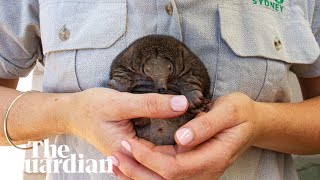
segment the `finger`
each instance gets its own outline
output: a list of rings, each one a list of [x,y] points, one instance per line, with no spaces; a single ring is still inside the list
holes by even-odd
[[[132,180],[132,179],[128,177],[124,174],[122,173],[120,169],[116,166],[113,165],[113,168],[114,174],[111,174],[116,177],[117,177],[121,180]]]
[[[245,151],[251,146],[250,139],[250,133],[247,133],[248,129],[246,127],[238,125],[230,129],[224,130],[220,132],[210,139],[200,145],[192,151],[190,151],[176,155],[177,161],[180,161],[180,165],[183,162],[184,168],[189,169],[195,167],[211,167],[211,169],[219,174],[225,170],[229,166]],[[183,160],[188,159],[188,162]]]
[[[148,147],[148,148],[153,149],[156,151],[166,154],[170,155],[174,155],[178,152],[185,151],[188,150],[182,147],[184,149],[180,149],[181,147],[182,146],[178,147],[177,147],[170,145],[157,146],[150,142],[142,138],[138,138],[137,140],[141,143]]]
[[[180,96],[166,95],[156,94],[152,93],[146,94],[142,94],[120,93],[120,91],[112,102],[117,102],[114,109],[112,113],[114,121],[115,120],[131,119],[140,117],[157,118],[171,118],[176,117],[183,114],[187,110],[188,106],[188,102],[185,96],[179,95]]]
[[[201,114],[181,127],[177,130],[174,137],[177,144],[184,146],[196,146],[211,138],[212,137],[217,133],[224,129],[229,128],[232,123],[234,119],[233,112],[230,112],[230,111],[223,108],[218,107],[214,107],[212,110],[207,113],[203,114]]]
[[[123,174],[122,174],[118,176],[119,178],[119,180],[134,180],[132,179],[127,177]]]
[[[205,112],[201,112],[197,114],[196,117],[199,117],[206,114]]]
[[[119,168],[115,168],[118,169],[114,171],[117,173],[117,176],[115,176],[119,178],[119,180],[134,180],[128,177],[124,174],[121,172]]]
[[[142,138],[136,138],[138,141],[150,148],[156,147],[155,146],[153,143]]]
[[[133,179],[150,179],[159,180],[164,179],[164,178],[147,168],[142,165],[135,160],[121,153],[115,153],[115,157],[117,158],[119,162],[118,167],[121,172],[123,175],[120,176]]]
[[[132,139],[128,140],[130,147],[129,149],[132,153],[134,157],[138,162],[167,179],[176,179],[192,177],[200,174],[204,171],[208,169],[213,172],[217,174],[221,174],[230,164],[232,162],[236,159],[241,152],[243,152],[242,148],[245,149],[243,145],[233,145],[228,144],[223,141],[212,138],[191,151],[186,152],[177,154],[173,156],[171,155],[164,154],[148,147],[137,141]]]
[[[114,177],[117,177],[122,180],[132,180],[132,179],[127,177],[120,171],[118,167],[114,166],[113,167],[113,173],[107,173],[110,175]]]
[[[152,143],[148,141],[143,139],[144,138],[137,138],[138,141],[143,144],[149,148],[162,153],[170,155],[177,155],[175,154],[184,152],[189,151],[195,148],[195,147],[188,146],[188,147],[178,145],[172,146],[174,145],[167,145],[157,146]],[[130,154],[132,157],[131,153]]]
[[[123,174],[122,174],[118,176],[119,178],[119,180],[134,180],[130,178],[129,178]]]
[[[174,179],[170,177],[169,178],[168,174],[172,174],[174,171],[178,171],[175,164],[176,162],[174,156],[163,153],[156,150],[155,151],[155,147],[151,148],[135,139],[131,139],[127,141],[123,141],[122,144],[127,151],[132,153],[132,154],[136,160],[144,166],[151,170],[155,172],[166,179]]]
[[[117,166],[114,165],[118,163],[118,160],[113,156],[109,156],[107,157],[109,161],[110,159],[112,163],[112,168],[110,171],[108,167],[109,165],[106,166],[106,170],[108,174],[109,175],[115,177],[124,177],[125,175],[119,170]],[[124,179],[126,178],[121,178]],[[129,180],[129,178],[127,179]]]
[[[187,152],[192,150],[196,148],[196,146],[182,146],[178,144],[176,145],[175,146],[175,154],[180,153]],[[172,153],[171,155],[173,155]]]

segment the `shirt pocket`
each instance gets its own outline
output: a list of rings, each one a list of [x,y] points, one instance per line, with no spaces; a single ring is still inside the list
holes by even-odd
[[[69,1],[50,0],[40,2],[40,19],[41,37],[43,45],[43,49],[44,53],[55,51],[75,49],[100,48],[108,48],[124,34],[126,29],[126,0],[120,0],[77,0]],[[62,39],[62,33],[66,33],[66,37]]]
[[[121,41],[126,31],[127,11],[127,5],[126,0],[74,0],[70,1],[54,0],[40,0],[40,22],[41,38],[43,49],[45,56],[45,68],[44,90],[51,91],[64,91],[64,86],[75,86],[75,88],[67,88],[69,92],[73,90],[78,91],[83,89],[80,82],[84,77],[85,73],[93,79],[87,80],[95,84],[91,86],[99,86],[98,82],[106,78],[105,74],[109,74],[106,61],[110,61],[119,52],[114,49],[123,49],[125,46],[125,42]],[[93,54],[101,50],[100,56]],[[99,67],[104,68],[105,72],[99,71]],[[72,78],[62,79],[64,77],[70,77]],[[87,55],[84,58],[83,54]],[[87,60],[80,59],[81,57]],[[61,87],[63,89],[56,89]]]
[[[221,37],[223,41],[235,55],[235,60],[242,64],[237,71],[241,71],[246,75],[237,77],[239,83],[242,78],[253,79],[250,81],[257,81],[251,84],[262,86],[255,88],[260,92],[255,92],[253,99],[261,101],[289,101],[290,97],[288,79],[289,68],[292,63],[307,64],[312,64],[319,57],[319,46],[313,34],[309,23],[300,13],[292,10],[297,8],[287,8],[285,13],[272,11],[263,7],[254,6],[250,6],[250,3],[234,3],[226,2],[219,5],[219,11],[221,31]],[[255,74],[246,73],[258,68],[263,72],[257,74],[264,74],[264,77],[255,77]],[[242,71],[241,67],[244,67]],[[244,90],[246,85],[244,84]]]
[[[229,6],[225,4],[220,5],[221,29],[222,37],[236,54],[243,57],[260,57],[287,62],[288,63],[312,64],[317,58],[319,54],[319,47],[312,32],[309,22],[299,15],[299,13],[291,12],[284,15],[275,14],[274,12],[262,11],[258,11],[254,9],[244,9],[237,5]]]

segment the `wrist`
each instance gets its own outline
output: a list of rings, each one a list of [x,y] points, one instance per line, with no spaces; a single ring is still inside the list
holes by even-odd
[[[255,104],[255,110],[256,114],[255,119],[255,129],[253,141],[253,146],[255,146],[260,147],[261,143],[266,136],[270,133],[268,129],[268,120],[270,116],[273,113],[272,106],[269,106],[268,103],[260,102],[254,102]]]
[[[53,126],[54,124],[53,130],[55,134],[72,134],[71,124],[71,120],[72,116],[71,117],[72,111],[72,102],[74,98],[74,94],[72,93],[62,93],[60,94],[53,94],[48,102],[50,103],[48,106],[52,108],[48,108],[50,114],[52,114]]]

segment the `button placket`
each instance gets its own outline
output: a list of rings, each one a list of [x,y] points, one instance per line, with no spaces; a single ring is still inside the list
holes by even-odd
[[[179,16],[176,5],[174,0],[169,0],[165,1],[157,1],[157,17],[158,15],[157,22],[157,28],[156,30],[157,34],[165,34],[170,35],[178,39],[182,40],[181,28]]]

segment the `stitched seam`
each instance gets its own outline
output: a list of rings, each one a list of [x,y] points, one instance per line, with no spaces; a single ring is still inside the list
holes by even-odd
[[[49,5],[56,4],[71,3],[77,3],[92,4],[98,4],[96,3],[103,4],[108,4],[112,3],[117,4],[126,4],[126,2],[105,2],[103,1],[93,2],[77,1],[61,1],[59,2],[49,2],[42,5],[40,5],[40,9],[45,7]]]
[[[83,89],[81,88],[78,76],[77,70],[77,66],[76,62],[77,60],[77,56],[78,50],[75,50],[74,59],[74,70],[76,81],[77,81],[77,85],[80,91],[83,91]]]
[[[216,58],[217,56],[216,61],[216,65],[215,69],[216,69],[214,77],[213,87],[212,92],[213,90],[212,94],[212,98],[216,97],[215,96],[216,87],[218,75],[219,68],[220,50],[221,43],[222,37],[221,32],[222,28],[221,26],[221,22],[220,22],[220,30],[217,30],[218,44]],[[219,22],[220,20],[221,21],[220,16],[220,12],[218,15]]]
[[[180,38],[181,36],[181,41],[184,42],[184,40],[182,32],[182,24],[181,26],[182,22],[182,18],[178,10],[178,7],[176,2],[174,1],[176,0],[172,0],[173,6],[174,4],[174,9],[176,9],[176,12],[178,20],[179,23],[178,23]]]
[[[129,24],[128,19],[129,21],[128,15],[129,7],[127,2],[126,4],[125,19],[125,27],[124,34],[122,36],[124,39],[124,43],[127,48],[129,46],[127,38]],[[116,41],[120,40],[121,36],[120,38]]]
[[[267,76],[268,68],[268,60],[265,60],[266,62],[265,75],[263,83],[259,92],[256,98],[255,99],[256,102],[257,100],[260,96],[263,89],[265,85]]]

